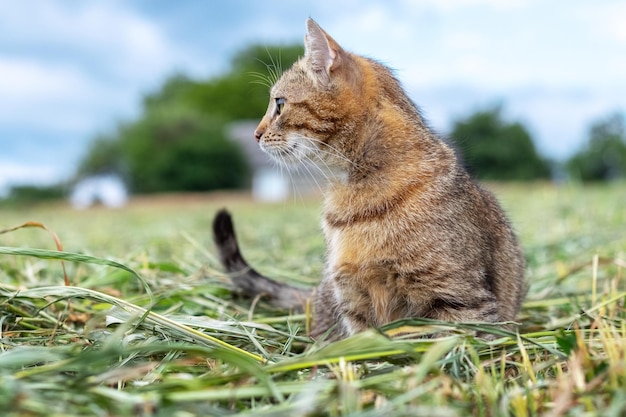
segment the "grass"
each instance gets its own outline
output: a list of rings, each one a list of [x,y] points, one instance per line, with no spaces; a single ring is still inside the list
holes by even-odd
[[[626,414],[626,324],[624,271],[626,267],[626,191],[623,183],[590,187],[534,185],[510,185],[493,187],[512,218],[527,253],[530,291],[520,314],[518,332],[508,333],[489,325],[434,322],[420,319],[404,320],[323,347],[306,338],[306,317],[272,309],[262,301],[241,299],[232,294],[229,283],[216,262],[209,229],[214,212],[225,204],[233,211],[243,249],[250,262],[269,275],[301,285],[314,285],[321,273],[324,248],[318,225],[319,204],[296,201],[278,205],[263,205],[227,196],[141,200],[122,210],[73,211],[61,204],[20,208],[0,208],[0,230],[35,220],[57,234],[65,251],[59,252],[52,235],[38,228],[21,228],[0,235],[0,410],[7,416],[219,416],[242,415],[267,416],[466,416],[620,416]],[[497,335],[493,342],[472,338],[470,330],[478,329]],[[71,285],[65,285],[62,259]],[[444,329],[445,336],[425,337]]]

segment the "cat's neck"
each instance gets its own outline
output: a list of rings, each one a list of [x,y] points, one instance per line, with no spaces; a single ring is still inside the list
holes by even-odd
[[[429,128],[422,118],[417,108],[408,97],[398,81],[387,68],[375,61],[357,56],[352,56],[359,75],[358,83],[353,86],[350,103],[351,113],[347,119],[354,123],[341,130],[338,147],[351,163],[343,165],[346,181],[353,186],[359,183],[362,187],[371,182],[373,186],[379,186],[381,181],[393,181],[426,182],[432,175],[433,170],[440,170],[447,165],[454,164],[454,154]]]
[[[345,155],[352,163],[345,166],[344,184],[351,187],[358,186],[364,189],[371,187],[377,188],[390,183],[401,185],[420,183],[424,184],[432,181],[456,165],[455,153],[425,125],[417,111],[408,111],[389,101],[383,101],[368,112],[365,121],[349,140],[351,145],[345,149]]]
[[[349,157],[354,163],[348,166],[343,179],[330,186],[325,195],[324,212],[329,222],[338,224],[347,223],[370,216],[376,217],[390,211],[410,194],[430,194],[438,192],[454,182],[458,169],[455,153],[422,123],[416,123],[413,114],[407,114],[390,104],[383,104],[378,112],[372,116],[364,126],[358,137],[354,138]]]

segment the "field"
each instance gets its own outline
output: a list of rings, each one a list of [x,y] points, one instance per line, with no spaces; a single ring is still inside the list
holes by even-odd
[[[37,227],[27,227],[0,234],[0,414],[10,416],[226,416],[233,415],[276,416],[565,416],[626,416],[626,230],[626,183],[599,186],[502,185],[492,186],[511,217],[526,251],[530,289],[519,320],[518,332],[509,333],[484,324],[442,323],[417,319],[398,322],[329,345],[319,346],[306,337],[307,316],[272,309],[261,300],[243,299],[233,294],[227,277],[220,270],[211,241],[210,226],[214,211],[226,205],[232,210],[245,257],[264,274],[305,286],[314,285],[321,273],[325,246],[318,227],[320,203],[298,199],[275,205],[253,203],[245,197],[221,194],[202,196],[167,196],[138,199],[122,210],[93,209],[77,212],[61,203],[44,206],[0,208],[0,230],[38,221],[57,234],[64,251],[58,253],[52,233]],[[493,333],[497,339],[488,342],[470,335],[476,329]],[[70,285],[64,284],[63,259]]]

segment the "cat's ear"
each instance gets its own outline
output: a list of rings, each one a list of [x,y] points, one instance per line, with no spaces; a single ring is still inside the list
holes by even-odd
[[[306,21],[307,31],[305,38],[305,56],[309,56],[309,64],[314,73],[323,84],[330,82],[331,73],[339,68],[342,61],[342,57],[345,53],[342,48],[312,19],[310,18]]]

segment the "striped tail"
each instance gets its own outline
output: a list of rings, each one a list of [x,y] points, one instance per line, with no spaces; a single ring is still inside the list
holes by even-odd
[[[213,223],[214,240],[218,250],[221,262],[235,285],[242,294],[251,298],[261,296],[275,306],[281,308],[303,311],[306,301],[312,294],[312,290],[301,289],[282,283],[277,282],[260,274],[248,264],[241,254],[234,229],[232,219],[227,210],[223,209],[216,214]]]

